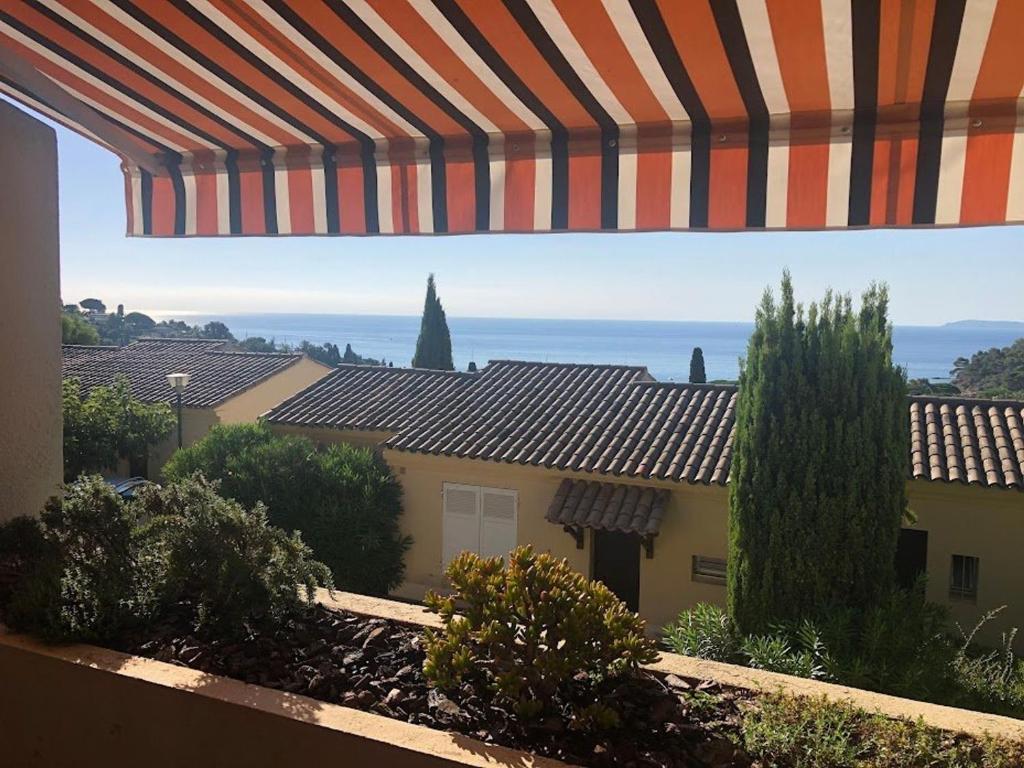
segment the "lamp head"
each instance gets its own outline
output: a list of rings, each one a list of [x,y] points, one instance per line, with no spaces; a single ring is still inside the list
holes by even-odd
[[[190,375],[186,373],[172,373],[167,375],[167,380],[171,388],[179,392],[183,391],[188,384],[190,379]]]

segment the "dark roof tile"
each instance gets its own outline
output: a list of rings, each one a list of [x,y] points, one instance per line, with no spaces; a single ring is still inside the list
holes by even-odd
[[[267,418],[272,423],[359,430],[396,431],[412,426],[425,414],[441,408],[479,374],[346,364],[273,409]]]
[[[230,351],[226,342],[217,340],[185,339],[143,339],[124,347],[80,346],[64,345],[62,378],[77,378],[86,392],[97,386],[111,384],[118,375],[126,375],[134,396],[145,402],[172,402],[174,395],[166,380],[167,373],[190,373],[191,380],[183,395],[183,403],[186,407],[207,408],[217,405],[296,363],[303,356],[298,353],[251,353]]]
[[[726,485],[732,460],[738,391],[734,385],[653,382],[645,367],[546,363],[500,360],[473,374],[345,366],[273,410],[271,422],[385,430],[397,433],[385,444],[395,450],[533,465],[554,469],[615,477]],[[909,401],[911,477],[1024,490],[1024,403],[912,396]]]
[[[670,494],[668,490],[606,482],[563,479],[546,513],[546,519],[550,522],[570,527],[585,527],[599,530],[635,533],[644,536],[652,536],[658,534]]]

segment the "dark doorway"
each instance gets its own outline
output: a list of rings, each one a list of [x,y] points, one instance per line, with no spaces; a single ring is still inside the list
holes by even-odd
[[[920,576],[926,572],[927,562],[927,531],[908,529],[901,529],[898,540],[895,562],[897,581],[902,588],[912,588]]]
[[[639,576],[641,544],[639,535],[616,532],[595,531],[594,542],[593,578],[602,582],[614,593],[627,604],[630,610],[637,611],[639,606]]]

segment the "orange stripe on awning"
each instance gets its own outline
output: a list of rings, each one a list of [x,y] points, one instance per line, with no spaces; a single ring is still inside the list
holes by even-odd
[[[1024,196],[1019,126],[1024,60],[1018,53],[1024,3],[999,0],[990,21],[982,5],[939,5],[937,0],[878,0],[878,5],[810,0],[766,0],[764,9],[698,0],[607,0],[600,4],[553,0],[269,0],[258,5],[230,0],[197,0],[187,3],[99,4],[78,0],[0,7],[0,54],[7,62],[0,89],[118,153],[123,160],[130,235],[143,236],[270,234],[422,234],[496,231],[802,228],[915,225],[1016,223]]]

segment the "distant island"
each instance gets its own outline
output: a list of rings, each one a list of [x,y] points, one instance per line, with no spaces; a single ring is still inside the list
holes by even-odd
[[[1024,334],[1024,321],[979,320],[973,319],[966,319],[945,323],[942,327],[955,328],[967,330],[990,330],[1017,331]]]

